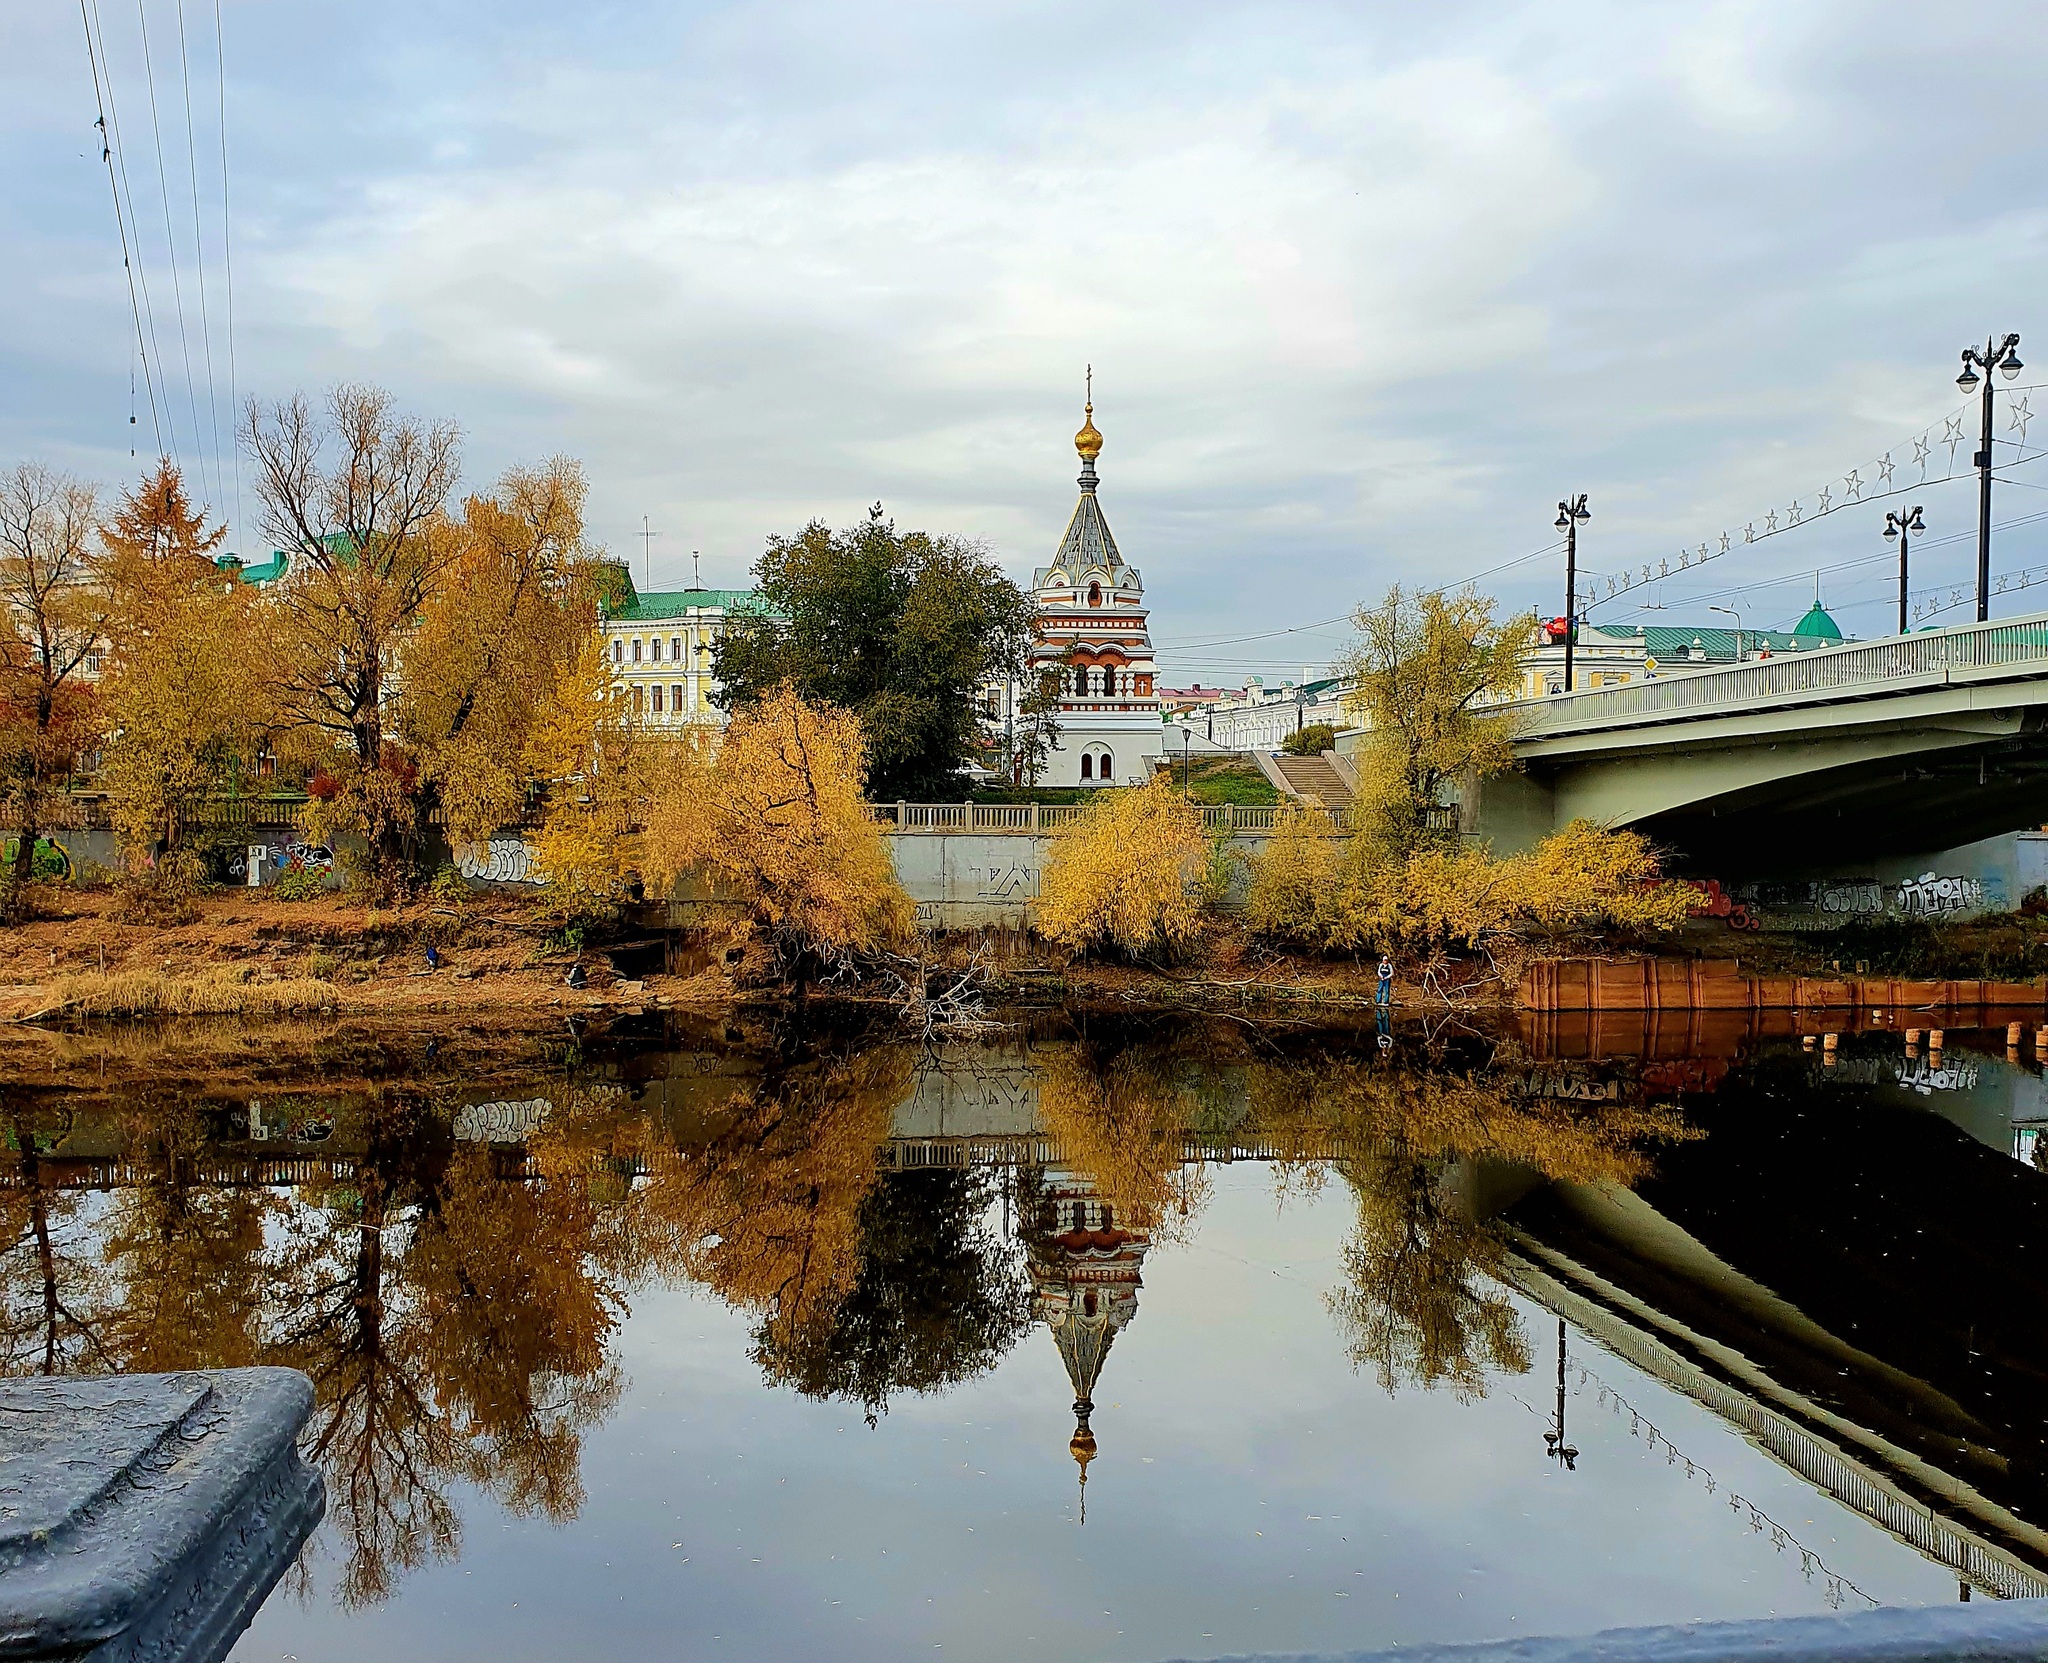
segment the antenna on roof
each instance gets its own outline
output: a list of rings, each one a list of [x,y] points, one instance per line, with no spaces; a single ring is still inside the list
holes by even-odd
[[[649,517],[643,514],[643,582],[651,587],[651,538],[662,534],[659,530],[649,529]]]
[[[693,568],[693,582],[691,587],[693,591],[701,591],[703,587],[701,581],[701,568],[699,551],[692,550]]]

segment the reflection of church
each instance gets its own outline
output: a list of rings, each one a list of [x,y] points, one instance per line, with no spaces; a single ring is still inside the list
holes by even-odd
[[[1082,462],[1081,494],[1052,565],[1034,572],[1037,642],[1028,659],[1033,674],[1052,668],[1063,680],[1058,719],[1062,733],[1038,783],[1062,787],[1144,781],[1165,747],[1141,576],[1125,563],[1098,504],[1096,465],[1104,440],[1092,421],[1092,392],[1075,445]]]
[[[1051,1330],[1073,1388],[1076,1426],[1068,1448],[1080,1469],[1084,1523],[1087,1469],[1097,1450],[1091,1423],[1094,1387],[1115,1336],[1136,1314],[1142,1262],[1151,1242],[1147,1232],[1120,1227],[1110,1204],[1100,1201],[1088,1179],[1057,1169],[1046,1173],[1049,1232],[1035,1241],[1031,1269],[1037,1314]]]

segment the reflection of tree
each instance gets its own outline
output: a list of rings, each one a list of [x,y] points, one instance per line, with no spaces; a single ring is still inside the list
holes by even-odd
[[[1184,1164],[1186,1134],[1202,1107],[1169,1058],[1148,1048],[1131,1048],[1100,1058],[1077,1048],[1036,1052],[1039,1113],[1044,1126],[1058,1144],[1064,1164],[1087,1179],[1096,1197],[1111,1207],[1111,1216],[1159,1241],[1171,1240],[1190,1226],[1208,1193],[1202,1169]]]
[[[726,1122],[708,1144],[684,1157],[672,1151],[660,1156],[636,1202],[644,1228],[669,1242],[673,1255],[660,1267],[702,1282],[734,1306],[762,1316],[757,1341],[764,1355],[788,1354],[806,1331],[829,1326],[861,1269],[861,1206],[878,1179],[877,1151],[887,1137],[891,1113],[910,1088],[915,1053],[906,1046],[877,1046],[845,1061],[805,1065],[733,1095]]]
[[[1633,1184],[1649,1170],[1648,1146],[1693,1135],[1673,1107],[1606,1102],[1587,1104],[1524,1094],[1525,1075],[1510,1063],[1495,1073],[1413,1069],[1383,1062],[1321,1058],[1253,1068],[1249,1086],[1262,1129],[1269,1138],[1339,1150],[1333,1165],[1358,1195],[1358,1221],[1345,1252],[1347,1284],[1328,1298],[1357,1366],[1370,1369],[1390,1392],[1404,1379],[1429,1388],[1445,1384],[1463,1398],[1483,1394],[1488,1371],[1526,1372],[1528,1347],[1514,1309],[1498,1285],[1505,1250],[1499,1235],[1447,1191],[1443,1180],[1452,1162],[1485,1158],[1525,1165],[1558,1180]]]
[[[83,1196],[57,1188],[42,1160],[69,1128],[9,1108],[4,1119],[9,1187],[0,1193],[0,1225],[5,1244],[0,1270],[5,1279],[4,1326],[5,1367],[9,1374],[53,1374],[86,1371],[108,1366],[108,1356],[99,1332],[100,1307],[107,1287],[93,1221]]]
[[[984,1174],[957,1168],[931,1168],[884,1177],[862,1200],[859,1211],[860,1259],[852,1285],[825,1319],[793,1329],[763,1325],[755,1355],[769,1375],[814,1398],[842,1398],[861,1404],[871,1425],[895,1391],[930,1392],[990,1371],[1030,1326],[1030,1289],[1004,1239],[987,1224],[996,1185]]]

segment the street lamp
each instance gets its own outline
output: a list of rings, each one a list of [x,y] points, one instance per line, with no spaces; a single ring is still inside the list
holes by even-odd
[[[1183,797],[1186,802],[1191,792],[1191,728],[1183,721],[1180,734],[1183,751]]]
[[[1925,532],[1921,506],[1913,505],[1903,513],[1887,512],[1884,535],[1887,540],[1897,538],[1899,545],[1898,599],[1899,615],[1899,631],[1902,635],[1909,632],[1908,602],[1908,552],[1911,535]]]
[[[1573,1471],[1579,1451],[1567,1442],[1565,1422],[1566,1400],[1566,1323],[1561,1317],[1558,1321],[1558,1341],[1555,1412],[1552,1425],[1544,1434],[1547,1455],[1558,1461],[1562,1470]]]
[[[1967,346],[1961,353],[1963,368],[1956,385],[1967,397],[1982,383],[1981,448],[1972,459],[1980,475],[1978,544],[1977,621],[1987,621],[1990,580],[1991,503],[1994,385],[1990,374],[1995,368],[2004,379],[2012,381],[2023,367],[2016,350],[2020,338],[2017,332],[2007,334],[2002,342],[1994,334],[1982,352]]]
[[[1713,605],[1709,605],[1706,609],[1733,617],[1736,621],[1736,648],[1738,665],[1746,661],[1741,613],[1738,609]]]
[[[1574,643],[1576,624],[1576,530],[1579,523],[1589,518],[1586,495],[1581,492],[1578,496],[1559,501],[1556,529],[1565,534],[1567,549],[1567,572],[1566,583],[1564,689],[1566,693],[1572,692],[1574,683]]]

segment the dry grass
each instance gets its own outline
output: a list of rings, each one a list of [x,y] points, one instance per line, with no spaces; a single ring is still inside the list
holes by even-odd
[[[336,1008],[340,998],[332,983],[304,976],[258,982],[247,967],[217,967],[183,978],[149,970],[124,970],[111,973],[85,972],[64,975],[36,991],[36,1008],[15,1018],[25,1022],[56,1015],[111,1017],[217,1015],[291,1015]]]

